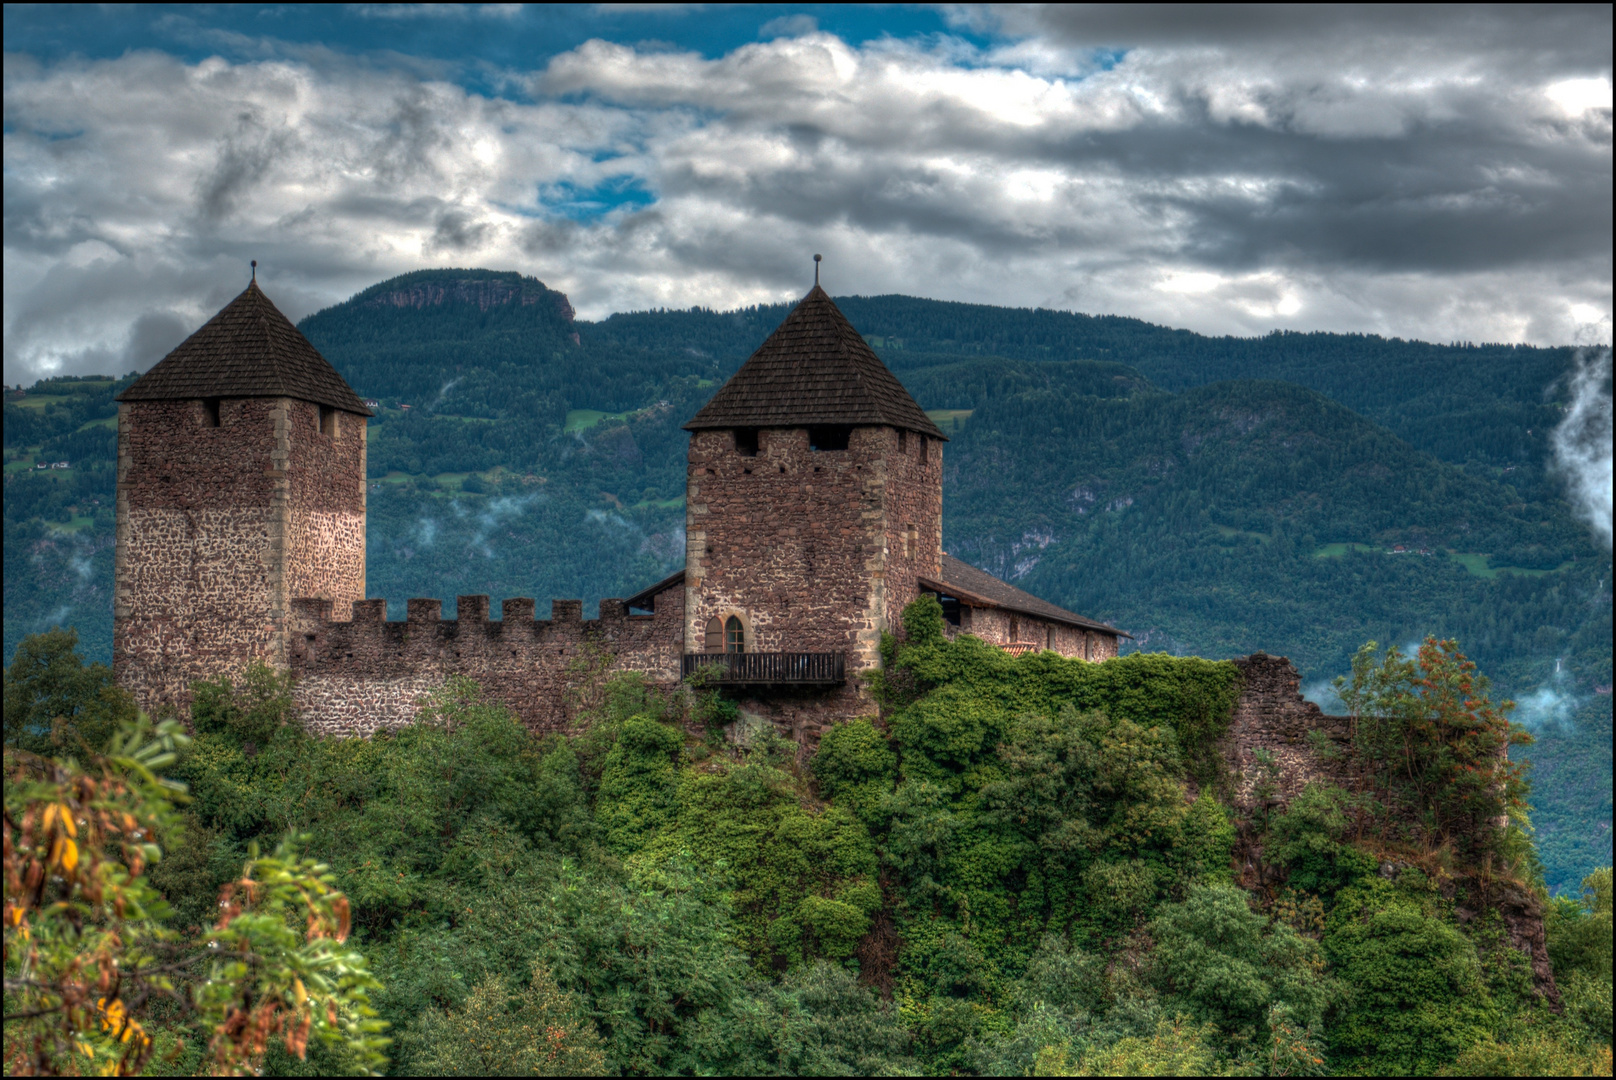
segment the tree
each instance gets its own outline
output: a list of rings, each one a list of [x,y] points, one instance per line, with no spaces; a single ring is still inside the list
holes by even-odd
[[[560,990],[547,967],[534,963],[530,984],[514,994],[502,975],[489,974],[475,987],[459,1010],[428,1010],[413,1039],[423,1047],[412,1063],[428,1075],[497,1076],[531,1076],[606,1075],[605,1046],[576,996]]]
[[[103,664],[85,665],[77,650],[78,640],[76,630],[58,628],[23,639],[4,677],[4,745],[42,754],[61,753],[80,754],[102,751],[120,724],[133,720],[135,707],[132,697],[114,683],[111,669]]]
[[[1508,758],[1508,748],[1532,743],[1532,736],[1506,718],[1514,702],[1491,702],[1488,682],[1452,641],[1427,637],[1412,662],[1393,645],[1377,661],[1374,642],[1366,643],[1354,657],[1352,677],[1336,680],[1337,691],[1350,710],[1361,760],[1370,763],[1381,798],[1402,794],[1424,820],[1432,837],[1471,850],[1496,850],[1510,814],[1524,812],[1527,787],[1523,765]]]
[[[1318,1026],[1338,989],[1332,980],[1321,975],[1322,961],[1317,944],[1297,934],[1289,925],[1252,911],[1244,893],[1230,885],[1193,886],[1185,902],[1164,906],[1150,928],[1156,943],[1153,975],[1160,990],[1199,1019],[1216,1023],[1224,1032],[1252,1034],[1266,1023],[1274,1006],[1284,1004],[1293,1027],[1304,1030]]]
[[[164,923],[169,910],[145,871],[163,856],[159,840],[175,831],[183,787],[156,776],[188,741],[171,718],[153,726],[143,716],[115,732],[105,753],[84,766],[7,747],[4,827],[6,1067],[12,1074],[105,1071],[127,1076],[140,1072],[154,1048],[152,1009],[157,1001],[171,1001],[207,1039],[213,1070],[228,1074],[255,1072],[272,1037],[281,1036],[290,1052],[302,1057],[311,1036],[349,1049],[356,1064],[374,1070],[384,1063],[379,1023],[372,1018],[367,996],[376,986],[362,955],[347,945],[349,909],[324,866],[299,857],[289,842],[268,858],[253,849],[241,876],[221,894],[217,922],[197,940],[183,943]]]

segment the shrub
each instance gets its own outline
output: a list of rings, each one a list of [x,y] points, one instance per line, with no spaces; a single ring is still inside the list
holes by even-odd
[[[1327,1032],[1339,1064],[1352,1070],[1382,1073],[1427,1074],[1450,1062],[1487,1035],[1486,993],[1475,948],[1457,929],[1385,881],[1373,879],[1343,890],[1327,920],[1324,949],[1338,977],[1352,988],[1351,996]]]
[[[432,1009],[424,1014],[410,1040],[420,1047],[411,1065],[428,1075],[471,1076],[595,1076],[607,1074],[602,1040],[576,996],[560,990],[548,969],[535,963],[528,987],[513,993],[503,975],[486,975],[472,991],[461,1008],[449,1010]]]

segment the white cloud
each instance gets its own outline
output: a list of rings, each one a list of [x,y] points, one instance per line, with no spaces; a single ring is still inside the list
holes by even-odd
[[[1496,77],[1463,50],[1377,51],[1346,40],[1311,54],[1275,44],[1156,44],[1101,58],[1052,32],[978,54],[960,41],[849,43],[804,26],[718,57],[590,40],[534,73],[510,73],[511,96],[473,94],[424,66],[390,66],[323,53],[189,64],[156,52],[43,66],[23,55],[6,57],[5,356],[7,382],[54,370],[123,370],[147,364],[242,286],[248,258],[260,259],[265,286],[294,319],[394,273],[438,264],[522,269],[567,292],[585,317],[644,306],[732,305],[792,297],[811,279],[810,253],[824,252],[826,282],[835,292],[886,292],[1130,315],[1214,333],[1259,333],[1274,328],[1357,330],[1437,339],[1564,341],[1611,311],[1609,76],[1605,107],[1570,109],[1572,72]],[[623,184],[651,198],[600,212]]]

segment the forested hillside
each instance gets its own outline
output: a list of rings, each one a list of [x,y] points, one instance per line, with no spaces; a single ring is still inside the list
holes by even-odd
[[[1611,561],[1566,506],[1545,442],[1564,405],[1568,350],[1456,346],[1326,334],[1214,339],[1125,319],[887,297],[846,297],[837,303],[953,439],[945,454],[945,547],[1066,607],[1132,630],[1141,648],[1218,658],[1262,649],[1294,657],[1309,684],[1322,688],[1364,640],[1405,643],[1429,633],[1458,636],[1539,731],[1538,821],[1551,882],[1567,887],[1610,858]],[[597,598],[630,594],[683,560],[683,423],[783,317],[787,308],[621,314],[593,324],[575,320],[564,296],[516,274],[463,270],[406,274],[303,321],[302,328],[361,394],[381,401],[370,434],[369,591],[401,609],[408,596],[490,595]],[[110,656],[114,404],[112,380],[52,380],[6,400],[5,579],[7,656],[26,633],[71,623],[92,658]]]

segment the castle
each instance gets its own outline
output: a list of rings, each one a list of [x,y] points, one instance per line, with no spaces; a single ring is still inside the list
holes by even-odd
[[[899,630],[902,608],[925,592],[940,599],[950,635],[969,632],[1014,654],[1039,649],[1096,662],[1115,657],[1123,631],[1051,605],[942,552],[942,434],[817,285],[688,424],[685,568],[627,599],[602,599],[598,619],[584,621],[579,600],[553,600],[549,619],[537,620],[534,599],[505,599],[494,621],[487,596],[457,596],[457,619],[443,620],[439,599],[410,599],[404,622],[386,621],[386,601],[365,597],[366,405],[254,282],[216,316],[119,395],[114,670],[144,709],[186,709],[193,680],[236,675],[257,660],[291,672],[301,719],[318,733],[361,735],[410,723],[424,697],[454,675],[469,676],[537,732],[566,729],[578,691],[605,670],[637,671],[665,688],[702,669],[747,713],[790,734],[807,753],[830,723],[875,711],[869,678],[879,666],[881,635]],[[1300,696],[1298,673],[1289,660],[1260,653],[1235,660],[1242,687],[1221,743],[1234,807],[1244,815],[1292,798],[1310,781],[1351,782],[1353,743],[1349,718],[1328,716]],[[1555,997],[1538,902],[1524,892],[1504,905],[1509,940],[1528,955],[1538,989]],[[1238,869],[1244,880],[1259,872],[1258,860]],[[1317,753],[1321,734],[1334,748]]]
[[[626,599],[602,599],[598,619],[584,621],[579,600],[553,600],[548,619],[536,619],[534,599],[505,599],[495,620],[487,596],[457,596],[457,619],[444,620],[439,600],[411,599],[403,622],[387,622],[385,601],[365,597],[366,404],[252,281],[245,291],[119,396],[114,668],[143,708],[186,708],[193,680],[237,674],[255,660],[292,672],[302,717],[314,731],[361,734],[410,722],[422,697],[452,675],[470,676],[535,730],[559,730],[569,723],[568,691],[585,668],[636,671],[667,687],[700,669],[751,712],[810,744],[830,722],[874,711],[869,689],[883,633],[898,632],[902,608],[924,592],[940,599],[951,634],[968,632],[1013,652],[1047,649],[1092,661],[1114,657],[1123,631],[1047,603],[943,552],[941,527],[943,435],[817,284],[738,371],[688,423],[685,569]]]

